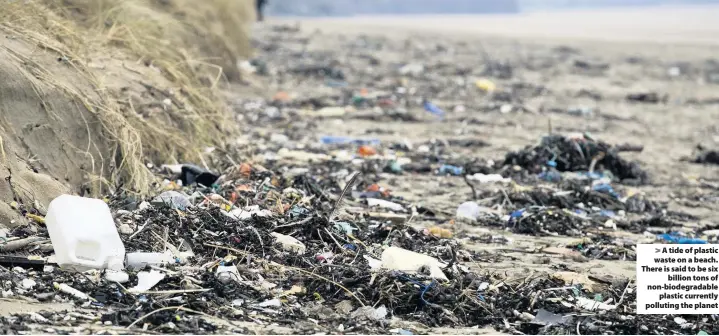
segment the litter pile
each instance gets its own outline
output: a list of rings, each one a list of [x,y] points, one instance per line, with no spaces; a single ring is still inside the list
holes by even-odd
[[[528,147],[521,151],[508,153],[505,159],[505,165],[517,165],[533,173],[537,174],[545,171],[550,167],[562,172],[598,172],[608,174],[625,183],[639,184],[648,182],[648,175],[637,163],[624,160],[618,154],[621,148],[616,148],[604,142],[595,140],[590,134],[585,134],[570,136],[553,135],[544,137],[539,145]]]
[[[183,333],[193,330],[204,332],[249,332],[245,324],[292,326],[301,318],[316,322],[301,326],[303,332],[387,332],[401,325],[417,332],[442,325],[471,326],[490,325],[505,330],[531,331],[572,328],[585,317],[573,317],[561,324],[549,317],[576,309],[630,311],[621,297],[631,290],[630,285],[589,287],[540,277],[509,281],[470,270],[465,262],[472,260],[472,254],[454,241],[411,228],[396,217],[371,214],[369,206],[391,203],[377,199],[365,199],[370,204],[355,210],[364,214],[351,220],[342,210],[343,196],[355,201],[354,184],[358,174],[348,175],[345,189],[339,195],[317,194],[310,186],[316,183],[312,175],[278,175],[259,166],[243,163],[218,176],[194,166],[180,166],[178,179],[166,180],[164,191],[154,198],[139,202],[118,193],[104,201],[64,195],[53,201],[45,217],[34,215],[38,222],[7,233],[3,247],[13,246],[13,252],[32,256],[4,260],[3,297],[29,300],[71,302],[82,308],[82,313],[35,313],[4,318],[5,333],[31,330],[30,325],[48,326],[63,320],[63,326],[77,326],[96,321],[104,326],[136,327],[156,332]],[[46,249],[48,235],[52,245]],[[591,332],[592,325],[582,326]]]

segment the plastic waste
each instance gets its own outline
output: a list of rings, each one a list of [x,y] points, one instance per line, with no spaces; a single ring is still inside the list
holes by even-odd
[[[481,90],[487,92],[492,92],[496,90],[496,86],[495,83],[487,79],[480,79],[475,82],[476,87]]]
[[[477,181],[481,183],[491,183],[498,182],[507,183],[512,181],[512,179],[510,178],[504,178],[502,175],[498,174],[487,174],[476,173],[476,174],[467,176],[467,179],[473,181]]]
[[[256,305],[258,307],[264,307],[262,308],[271,307],[281,307],[281,301],[278,299],[270,299]]]
[[[275,238],[275,242],[281,245],[283,249],[288,252],[293,252],[302,255],[306,252],[306,248],[304,244],[295,238],[287,235],[279,234],[281,233],[272,232],[271,235]]]
[[[240,276],[238,268],[234,265],[229,266],[225,266],[219,265],[215,273],[219,281],[224,284],[230,283],[232,281],[241,281]]]
[[[435,258],[425,255],[393,246],[384,250],[382,254],[382,268],[400,271],[407,273],[416,273],[423,268],[428,268],[430,272],[430,277],[436,279],[447,280],[446,276],[441,269],[447,266],[440,262]]]
[[[163,272],[152,270],[148,272],[139,272],[137,275],[138,280],[138,284],[134,287],[127,289],[133,293],[137,293],[147,291],[151,289],[166,277]]]
[[[462,175],[463,171],[463,167],[459,167],[450,165],[441,165],[438,171],[438,175],[450,175],[457,176]]]
[[[376,321],[384,319],[387,315],[388,312],[386,307],[383,305],[377,308],[369,306],[361,307],[351,313],[350,318],[353,319],[362,319],[362,318]]]
[[[208,187],[215,183],[219,176],[195,165],[186,164],[181,167],[180,178],[183,183],[183,185],[188,186],[194,183],[197,183]]]
[[[616,305],[611,305],[596,301],[588,298],[582,297],[576,297],[576,306],[582,309],[591,311],[600,310],[611,310],[616,308]]]
[[[320,143],[327,145],[338,145],[336,144],[344,145],[348,144],[360,146],[379,146],[381,143],[381,141],[377,139],[362,139],[340,136],[324,136],[320,137]]]
[[[707,241],[698,238],[694,238],[682,237],[675,233],[666,233],[657,236],[658,239],[664,240],[672,243],[683,244],[707,244]]]
[[[125,264],[128,269],[141,269],[149,265],[152,266],[161,266],[177,262],[174,257],[170,251],[167,251],[163,253],[149,252],[135,252],[127,254]]]
[[[592,187],[592,190],[609,194],[615,198],[620,198],[620,196],[613,188],[610,184],[602,183],[601,184],[597,184]]]
[[[167,205],[175,209],[181,210],[183,211],[192,206],[188,196],[182,193],[175,191],[165,191],[153,199],[151,203],[158,205]]]
[[[111,282],[124,283],[129,281],[129,276],[126,272],[122,271],[119,271],[107,270],[105,274],[105,279]]]
[[[383,208],[389,209],[395,211],[403,211],[404,209],[402,205],[396,203],[374,198],[367,198],[367,202],[369,207],[372,207],[377,206]]]
[[[445,112],[440,108],[432,103],[426,100],[423,102],[423,106],[426,111],[432,114],[441,118],[445,117]]]
[[[88,295],[66,284],[60,284],[54,281],[53,285],[55,289],[62,292],[70,295],[78,299],[85,300],[89,300],[90,298]]]
[[[121,270],[125,255],[125,248],[118,233],[108,205],[102,200],[69,195],[62,195],[52,200],[49,206],[46,218],[46,224],[56,257],[56,262],[60,267],[80,271],[109,268],[115,270]]]
[[[229,212],[222,212],[227,216],[233,219],[240,220],[247,220],[252,218],[252,216],[267,217],[272,216],[272,211],[264,209],[261,210],[257,204],[253,206],[248,206],[244,208],[238,208],[233,210]]]
[[[475,202],[471,201],[460,204],[456,212],[456,219],[459,221],[466,221],[473,222],[478,219],[482,212],[482,207]]]
[[[365,157],[370,156],[377,155],[377,150],[370,146],[363,145],[358,148],[358,154],[361,156]]]

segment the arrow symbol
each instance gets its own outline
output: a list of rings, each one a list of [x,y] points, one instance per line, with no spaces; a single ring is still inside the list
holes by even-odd
[[[659,253],[661,250],[659,248],[655,248],[655,253]]]

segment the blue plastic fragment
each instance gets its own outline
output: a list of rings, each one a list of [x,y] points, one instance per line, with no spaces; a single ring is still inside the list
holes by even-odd
[[[510,216],[512,218],[520,218],[525,213],[525,209],[519,209],[521,210],[517,210],[511,213]]]
[[[344,244],[343,247],[347,249],[352,251],[356,251],[357,249],[357,247],[355,245],[347,243],[348,244]]]
[[[611,185],[604,183],[600,184],[598,184],[592,187],[592,190],[609,194],[614,197],[616,198],[620,198],[620,195],[615,191]]]
[[[361,146],[362,145],[366,145],[377,146],[381,144],[380,140],[376,139],[360,139],[341,136],[322,136],[319,141],[323,144],[328,145],[345,144],[343,145],[349,144]]]
[[[680,244],[708,244],[705,240],[697,238],[691,238],[678,236],[676,233],[669,233],[665,234],[661,234],[656,237],[663,240],[668,242]]]
[[[459,167],[450,165],[442,165],[439,169],[438,174],[441,175],[446,175],[448,174],[456,176],[462,175],[463,171],[463,167]]]
[[[443,110],[432,103],[428,101],[425,101],[423,105],[425,110],[430,113],[439,117],[444,117],[445,113]]]
[[[547,165],[551,167],[556,167],[557,165],[556,161],[552,160],[548,160],[550,161],[547,161]]]

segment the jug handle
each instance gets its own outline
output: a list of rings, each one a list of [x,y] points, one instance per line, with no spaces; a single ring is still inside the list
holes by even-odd
[[[70,259],[72,263],[82,266],[97,269],[103,269],[104,267],[104,262],[100,259],[96,259],[92,261],[77,258],[76,255],[76,250],[73,246],[72,252],[70,255]]]

